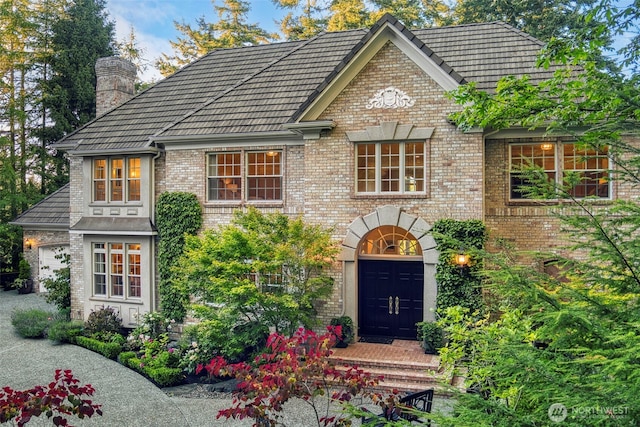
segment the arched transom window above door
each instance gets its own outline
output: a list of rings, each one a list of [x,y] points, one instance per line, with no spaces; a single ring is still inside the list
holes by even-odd
[[[422,250],[418,240],[409,232],[397,226],[383,225],[369,232],[363,239],[361,244],[359,253],[362,255],[387,255],[410,256],[422,256]]]

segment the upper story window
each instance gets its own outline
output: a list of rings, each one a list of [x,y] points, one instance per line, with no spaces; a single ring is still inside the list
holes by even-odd
[[[569,191],[570,195],[575,198],[595,197],[602,198],[611,198],[611,192],[609,166],[608,147],[603,147],[598,150],[571,143],[539,142],[538,143],[510,144],[510,199],[527,199],[526,187],[532,185],[522,171],[533,166],[542,171],[550,181],[561,184],[571,176],[575,177],[577,182]]]
[[[426,193],[426,162],[425,158],[426,144],[422,142],[380,142],[378,143],[356,143],[356,192],[377,194],[384,193],[407,194]]]
[[[142,297],[141,276],[141,245],[137,243],[107,242],[95,242],[92,247],[93,257],[93,295],[108,298],[138,298]]]
[[[141,184],[140,180],[141,170],[141,159],[138,157],[124,157],[120,158],[98,158],[93,160],[93,201],[98,202],[128,202],[141,200]]]
[[[266,201],[282,200],[282,151],[260,151],[258,152],[236,152],[212,153],[207,156],[207,197],[208,201],[244,200],[251,201],[267,200]]]

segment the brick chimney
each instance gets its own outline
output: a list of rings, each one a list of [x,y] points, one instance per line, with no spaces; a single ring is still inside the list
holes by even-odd
[[[96,89],[96,115],[100,116],[115,107],[125,102],[133,96],[135,88],[136,68],[134,64],[127,60],[119,57],[111,57],[99,58],[96,63],[95,67],[97,80]]]

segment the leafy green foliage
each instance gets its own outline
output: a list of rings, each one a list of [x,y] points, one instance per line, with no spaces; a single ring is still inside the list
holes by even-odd
[[[47,291],[45,298],[47,302],[55,304],[61,311],[69,309],[71,304],[70,277],[70,256],[59,249],[56,254],[55,257],[62,260],[63,267],[61,269],[55,270],[53,276],[42,279],[42,282]]]
[[[459,221],[450,219],[443,219],[435,222],[432,231],[440,252],[436,275],[436,281],[438,285],[438,291],[436,303],[438,313],[442,314],[447,307],[459,305],[479,312],[483,312],[482,293],[482,278],[480,272],[482,265],[474,255],[483,249],[486,238],[486,228],[482,222],[478,220]],[[465,265],[461,266],[456,263],[454,257],[461,252],[470,256],[470,261]]]
[[[95,352],[100,354],[107,358],[115,360],[122,350],[122,344],[115,342],[104,342],[100,340],[94,338],[83,336],[76,336],[76,344]]]
[[[640,417],[640,400],[637,387],[640,369],[640,322],[640,272],[636,261],[640,256],[640,210],[636,200],[617,200],[605,204],[569,198],[566,188],[576,177],[569,177],[567,185],[538,187],[536,196],[567,198],[569,206],[559,216],[567,243],[566,252],[576,255],[574,259],[559,257],[554,267],[542,272],[519,264],[513,249],[485,256],[487,280],[485,286],[495,297],[490,303],[491,317],[480,319],[461,307],[452,307],[445,311],[442,323],[447,329],[450,344],[441,352],[441,361],[452,370],[461,363],[466,369],[468,384],[474,393],[460,393],[451,418],[437,419],[438,425],[521,426],[549,425],[551,404],[562,405],[567,410],[562,426],[608,426],[633,425]],[[520,126],[573,136],[578,143],[590,147],[608,146],[614,175],[620,186],[636,187],[638,183],[638,147],[627,138],[638,132],[640,90],[638,76],[618,74],[616,67],[602,61],[602,50],[612,32],[628,29],[638,18],[637,6],[612,10],[608,1],[592,15],[607,21],[607,26],[599,26],[593,34],[550,43],[541,58],[540,65],[562,64],[550,79],[535,86],[525,79],[508,78],[503,80],[494,95],[479,92],[472,87],[459,90],[453,98],[466,106],[455,118],[461,126],[504,127]],[[630,44],[626,59],[637,58],[637,45]],[[549,255],[540,254],[540,259],[549,259]]]
[[[77,337],[83,334],[84,330],[84,322],[77,320],[70,321],[65,319],[61,319],[53,322],[49,327],[47,333],[47,338],[52,341],[60,343],[68,343],[75,344]]]
[[[435,322],[417,322],[417,338],[420,342],[426,353],[437,354],[444,344],[444,332],[441,326]]]
[[[176,276],[183,278],[181,283],[185,293],[193,295],[199,303],[193,306],[196,316],[225,324],[227,339],[232,340],[237,328],[256,322],[287,334],[292,334],[299,326],[312,327],[317,323],[315,305],[331,293],[334,280],[323,271],[335,260],[337,248],[328,231],[318,226],[307,225],[300,218],[292,219],[282,214],[263,214],[254,208],[244,212],[237,211],[231,224],[218,229],[205,231],[201,237],[187,237],[184,255],[175,271]]]
[[[114,308],[110,307],[103,307],[90,313],[85,324],[85,332],[89,335],[95,335],[106,334],[107,336],[120,333],[122,318],[119,318]]]
[[[46,336],[47,330],[50,325],[55,318],[55,313],[53,313],[39,309],[25,309],[21,310],[16,310],[11,313],[11,322],[18,334],[24,338],[42,338]]]
[[[185,242],[185,235],[195,235],[202,225],[202,210],[196,196],[192,193],[174,192],[159,195],[156,207],[156,224],[159,236],[158,254],[159,284],[160,302],[162,310],[167,318],[181,321],[186,314],[186,305],[188,301],[188,294],[177,287],[177,278],[172,271],[173,266],[177,263],[182,253]]]

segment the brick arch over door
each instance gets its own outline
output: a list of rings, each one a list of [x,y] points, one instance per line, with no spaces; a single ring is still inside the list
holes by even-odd
[[[358,250],[362,241],[369,232],[382,226],[396,226],[408,231],[417,239],[422,249],[422,261],[424,268],[424,293],[423,297],[424,305],[424,320],[434,320],[435,303],[437,292],[435,277],[438,254],[435,241],[430,233],[431,225],[419,217],[402,211],[400,207],[388,205],[379,208],[367,215],[356,218],[349,226],[342,244],[340,259],[343,263],[343,296],[344,312],[357,322],[359,310],[358,303]]]

